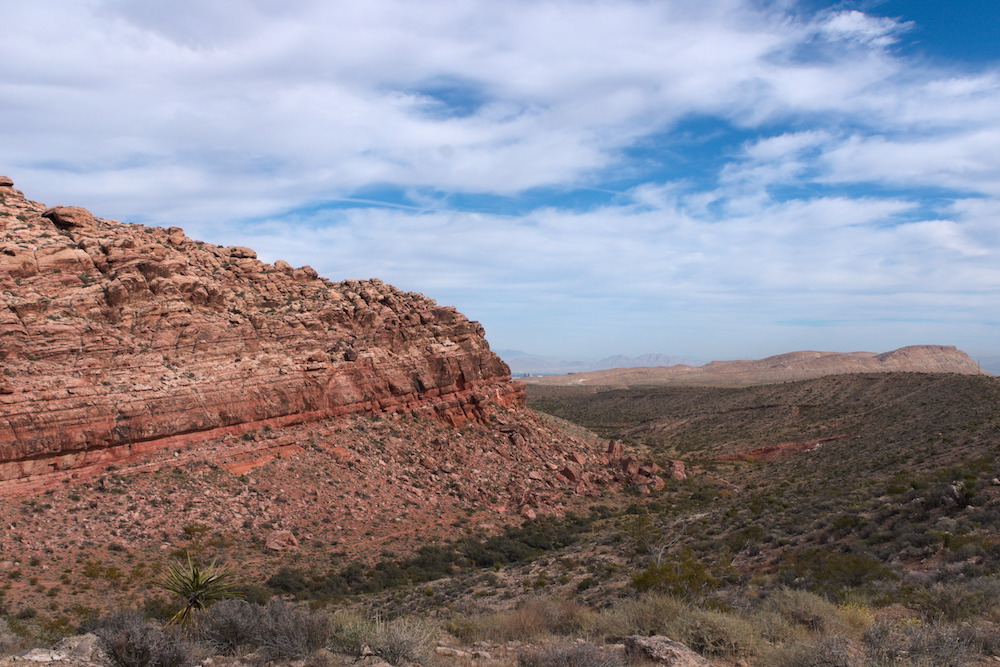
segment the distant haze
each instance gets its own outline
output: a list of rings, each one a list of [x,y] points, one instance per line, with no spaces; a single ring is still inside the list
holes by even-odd
[[[685,365],[628,367],[527,378],[529,384],[612,386],[681,385],[704,386],[742,386],[793,381],[843,374],[900,372],[935,373],[952,373],[974,375],[984,374],[984,370],[964,352],[952,346],[923,345],[906,347],[878,354],[871,352],[848,352],[795,351],[758,360],[721,360],[694,367]]]
[[[650,367],[671,366],[681,364],[696,366],[705,362],[660,354],[646,354],[633,357],[625,355],[617,355],[599,359],[586,359],[570,360],[534,355],[515,350],[494,350],[510,367],[513,376],[537,375],[553,375],[632,367]]]

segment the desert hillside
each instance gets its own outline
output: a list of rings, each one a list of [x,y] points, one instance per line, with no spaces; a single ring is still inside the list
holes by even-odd
[[[307,267],[262,263],[249,248],[221,247],[189,239],[177,228],[163,229],[99,219],[79,207],[47,207],[24,198],[8,179],[0,178],[0,281],[3,287],[0,315],[0,519],[0,572],[10,573],[0,596],[8,607],[23,609],[72,600],[75,617],[86,616],[103,597],[119,604],[148,590],[152,574],[183,553],[240,565],[245,583],[263,583],[291,559],[323,572],[342,559],[364,563],[378,553],[409,550],[474,529],[491,533],[536,517],[557,516],[621,489],[625,480],[601,443],[574,437],[539,421],[523,404],[523,385],[513,382],[504,363],[490,350],[479,324],[419,294],[402,292],[377,280],[329,282]],[[644,483],[663,486],[650,471]],[[22,567],[32,567],[32,577],[20,578]]]
[[[811,379],[828,375],[881,372],[913,372],[936,373],[985,374],[968,355],[952,346],[930,345],[914,345],[879,354],[867,352],[838,353],[834,352],[799,351],[756,360],[717,361],[701,366],[677,365],[662,367],[625,368],[555,376],[526,378],[527,383],[542,385],[653,386],[657,385],[733,387]]]

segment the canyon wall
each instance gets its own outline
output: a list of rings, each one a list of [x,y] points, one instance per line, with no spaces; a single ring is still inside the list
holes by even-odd
[[[175,444],[212,434],[299,423],[356,412],[414,412],[455,424],[486,419],[492,406],[515,406],[523,401],[523,386],[510,380],[508,367],[490,350],[479,324],[419,294],[402,292],[377,280],[329,282],[309,267],[294,268],[285,262],[262,263],[249,248],[216,246],[187,238],[180,228],[156,228],[101,219],[78,207],[50,207],[25,199],[9,178],[0,177],[0,480],[31,476],[126,454],[131,450]]]

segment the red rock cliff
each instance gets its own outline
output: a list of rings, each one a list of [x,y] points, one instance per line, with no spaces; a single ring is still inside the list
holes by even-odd
[[[25,199],[8,178],[0,177],[0,368],[0,481],[84,464],[105,452],[161,441],[166,445],[191,434],[295,423],[355,412],[413,411],[457,424],[486,417],[491,403],[511,405],[522,401],[522,386],[510,380],[508,367],[488,348],[481,326],[419,294],[402,292],[377,280],[330,283],[308,267],[294,269],[286,263],[262,264],[250,248],[217,246],[188,239],[179,228],[162,229],[95,218],[83,208],[44,206]]]

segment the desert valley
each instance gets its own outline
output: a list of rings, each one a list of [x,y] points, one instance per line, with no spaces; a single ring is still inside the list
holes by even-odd
[[[450,307],[371,279],[330,282],[309,267],[259,261],[253,248],[218,246],[188,238],[179,227],[158,228],[97,218],[83,208],[35,203],[0,176],[0,522],[0,666],[41,662],[153,667],[286,663],[309,665],[986,665],[1000,662],[1000,382],[954,346],[916,345],[882,353],[797,352],[761,360],[591,372],[514,381],[480,325]],[[194,611],[191,623],[169,622],[185,602],[164,582],[195,567],[227,575],[232,597]]]

